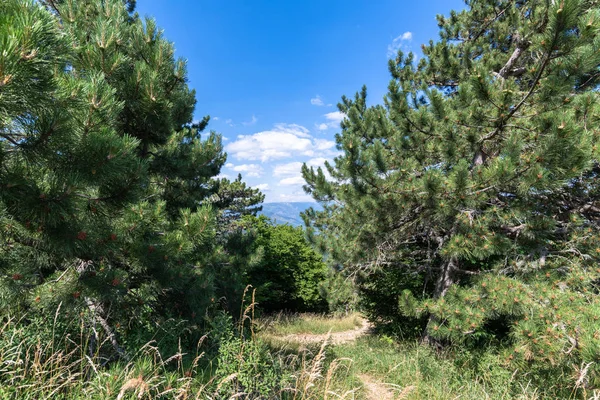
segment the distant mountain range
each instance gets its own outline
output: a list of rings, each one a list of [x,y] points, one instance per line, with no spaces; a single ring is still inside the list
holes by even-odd
[[[306,202],[279,202],[277,203],[267,203],[263,204],[263,208],[261,214],[270,218],[277,224],[289,224],[293,226],[300,226],[304,225],[300,213],[311,207],[320,210],[321,208],[318,203]]]

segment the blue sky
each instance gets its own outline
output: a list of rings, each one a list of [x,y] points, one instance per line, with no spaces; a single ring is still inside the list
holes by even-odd
[[[357,0],[138,0],[137,11],[142,15],[154,17],[168,39],[175,43],[177,55],[188,60],[189,83],[197,92],[196,120],[210,114],[209,129],[222,133],[228,160],[221,174],[234,179],[239,172],[249,185],[260,188],[266,195],[266,202],[312,201],[303,191],[300,169],[303,162],[316,166],[336,156],[334,136],[339,130],[340,115],[336,106],[342,95],[352,96],[366,83],[371,104],[381,103],[390,78],[387,69],[387,59],[399,48],[420,53],[420,45],[438,37],[435,14],[448,14],[450,10],[464,8],[463,0],[424,0],[420,1],[390,0],[361,1]]]

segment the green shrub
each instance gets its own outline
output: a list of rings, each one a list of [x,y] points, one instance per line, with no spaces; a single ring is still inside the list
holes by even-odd
[[[322,297],[319,291],[319,286],[326,278],[327,269],[320,256],[309,245],[301,228],[288,225],[275,225],[266,217],[262,216],[257,218],[247,217],[243,222],[248,229],[255,229],[257,236],[254,246],[262,255],[261,261],[248,268],[245,272],[245,282],[256,288],[256,298],[259,308],[266,311],[288,310],[293,311],[310,311],[314,312],[325,311],[327,306],[326,300]]]

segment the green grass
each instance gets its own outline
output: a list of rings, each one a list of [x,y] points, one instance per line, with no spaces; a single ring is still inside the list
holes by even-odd
[[[258,323],[259,328],[270,335],[282,336],[294,334],[326,334],[331,330],[332,333],[352,330],[362,326],[363,320],[360,315],[355,313],[345,316],[332,317],[320,314],[284,314],[280,313],[275,315],[263,318]]]
[[[415,343],[395,344],[387,338],[373,336],[358,339],[356,343],[337,346],[333,350],[333,358],[349,358],[353,360],[350,372],[355,376],[366,374],[378,381],[384,383],[404,399],[447,399],[451,398],[470,399],[509,399],[514,397],[510,390],[510,373],[500,374],[487,382],[482,379],[472,379],[466,371],[459,370],[448,354],[436,354],[430,349]],[[532,399],[537,398],[534,394],[524,390],[522,394],[524,399]]]
[[[494,347],[472,351],[462,347],[451,347],[439,352],[417,342],[396,342],[392,338],[381,335],[362,336],[354,342],[329,347],[327,354],[328,365],[336,365],[337,372],[330,385],[339,396],[354,391],[348,398],[365,399],[366,393],[362,379],[367,376],[402,399],[524,399],[600,399],[600,391],[590,388],[586,391],[572,391],[565,383],[564,376],[540,375],[540,371],[524,366],[520,369],[508,368]],[[310,315],[280,316],[269,321],[265,337],[274,351],[298,352],[304,349],[314,352],[316,344],[308,345],[299,345],[292,340],[282,340],[283,336],[291,334],[322,334],[331,329],[337,331],[350,330],[362,322],[360,316],[355,314],[344,319]]]
[[[64,338],[46,343],[22,339],[23,328],[10,322],[0,327],[0,398],[39,399],[113,399],[122,394],[123,399],[152,398],[160,399],[183,398],[193,399],[224,398],[241,394],[239,387],[231,383],[242,378],[260,383],[281,378],[281,383],[267,399],[317,400],[326,399],[367,399],[366,379],[395,395],[394,399],[463,399],[467,400],[500,399],[571,399],[600,400],[600,389],[592,387],[571,392],[562,376],[537,374],[533,368],[507,369],[492,347],[475,352],[456,347],[439,352],[416,342],[397,342],[386,336],[376,335],[362,336],[352,343],[325,347],[317,343],[295,347],[293,341],[271,342],[258,335],[256,344],[231,341],[222,345],[220,349],[232,355],[223,366],[235,365],[232,371],[221,373],[215,366],[216,359],[207,360],[201,348],[193,361],[184,364],[182,354],[164,360],[151,342],[129,360],[105,367],[101,358],[86,355],[85,343],[70,342]],[[351,330],[363,322],[358,314],[336,319],[309,314],[274,318],[266,328],[283,335],[295,333],[325,333],[331,329],[338,331]],[[282,337],[266,334],[274,339]]]
[[[541,378],[532,370],[526,367],[522,369],[506,368],[493,348],[472,352],[463,348],[449,349],[438,352],[427,346],[414,342],[396,343],[387,336],[363,336],[354,343],[340,345],[332,348],[330,357],[334,359],[348,358],[352,360],[347,382],[341,386],[355,385],[358,377],[365,374],[384,384],[395,392],[397,398],[408,399],[463,399],[467,400],[498,399],[591,399],[600,400],[600,390],[592,388],[585,390],[574,390],[561,384],[561,377],[553,375]]]

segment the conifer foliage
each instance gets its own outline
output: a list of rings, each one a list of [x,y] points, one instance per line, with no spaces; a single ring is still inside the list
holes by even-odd
[[[346,115],[336,139],[341,154],[327,169],[332,178],[328,180],[323,172],[304,166],[305,189],[324,205],[324,212],[309,211],[304,215],[313,239],[330,258],[352,271],[396,270],[410,289],[416,281],[421,287],[398,296],[399,311],[408,317],[428,317],[425,339],[430,342],[464,342],[477,337],[505,339],[510,345],[502,350],[507,364],[540,361],[547,364],[578,366],[597,361],[600,353],[600,303],[598,296],[600,277],[600,225],[598,142],[600,131],[598,86],[600,82],[600,3],[595,0],[469,0],[465,11],[438,18],[441,39],[421,47],[425,56],[417,62],[413,54],[400,53],[388,63],[392,78],[384,105],[368,107],[365,88],[353,98],[344,97],[338,107]]]
[[[132,14],[134,3],[120,0],[92,1],[69,0],[40,2],[9,0],[0,2],[0,300],[0,312],[16,315],[38,312],[55,313],[60,303],[65,317],[76,311],[88,313],[90,324],[100,324],[93,332],[100,332],[120,351],[117,338],[144,316],[146,321],[180,316],[196,320],[211,302],[211,278],[204,267],[212,260],[218,227],[212,197],[219,189],[215,179],[225,159],[219,134],[201,135],[209,120],[192,123],[196,93],[188,88],[185,61],[175,59],[173,45],[163,38],[154,21]],[[263,199],[255,192],[255,203]]]

